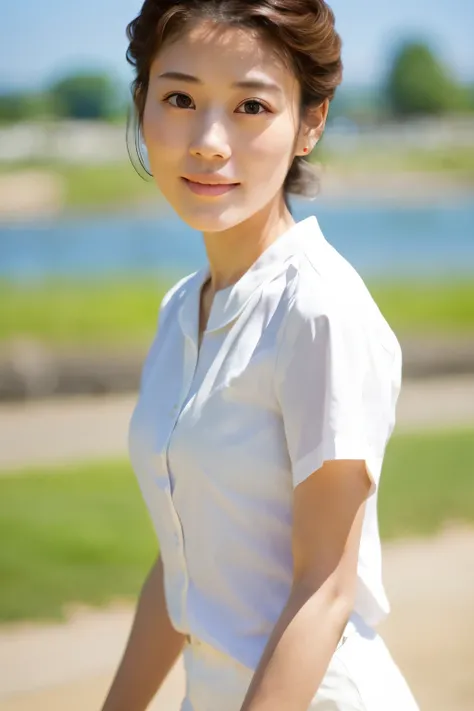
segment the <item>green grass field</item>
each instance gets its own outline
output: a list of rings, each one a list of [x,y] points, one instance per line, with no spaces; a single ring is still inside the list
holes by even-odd
[[[154,279],[147,277],[139,279],[124,279],[84,282],[75,281],[50,283],[23,287],[0,281],[0,342],[17,337],[29,337],[51,344],[91,345],[112,344],[130,345],[148,343],[155,329],[159,304],[164,294],[173,281],[171,277]],[[383,313],[397,334],[414,333],[419,334],[474,334],[474,281],[460,281],[443,283],[416,281],[368,284]]]
[[[51,344],[73,344],[87,345],[147,343],[156,328],[159,305],[171,281],[155,280],[146,277],[141,279],[119,279],[107,282],[97,280],[89,282],[85,281],[53,282],[42,285],[17,286],[4,282],[0,284],[0,341],[25,336]]]
[[[158,549],[137,484],[126,461],[89,463],[67,468],[0,476],[0,536],[2,543],[0,550],[0,621],[30,618],[58,618],[68,603],[102,604],[115,597],[134,596]]]
[[[63,209],[73,211],[86,208],[89,212],[97,210],[102,211],[115,208],[123,209],[146,203],[157,203],[161,202],[161,197],[152,178],[142,179],[136,172],[130,162],[87,164],[75,164],[71,163],[35,161],[34,162],[10,164],[0,163],[0,174],[13,173],[33,170],[47,173],[59,177],[63,192]]]
[[[0,621],[61,617],[72,604],[101,605],[118,598],[134,598],[158,549],[148,516],[135,479],[127,462],[123,461],[92,462],[59,469],[7,474],[0,478]],[[381,532],[384,539],[431,534],[452,523],[474,523],[474,430],[394,436],[387,451],[380,495]]]
[[[118,165],[98,165],[94,166],[82,165],[77,166],[69,165],[60,166],[57,170],[64,181],[65,187],[65,204],[72,209],[79,208],[87,205],[90,209],[95,208],[103,209],[120,203],[124,200],[131,205],[145,201],[159,201],[160,197],[152,180],[148,181],[142,180],[130,165],[116,164]]]
[[[474,146],[456,147],[441,145],[429,149],[417,148],[398,150],[398,146],[381,150],[374,147],[366,147],[344,152],[332,152],[324,148],[324,138],[320,152],[316,151],[314,155],[314,160],[319,160],[325,165],[334,170],[348,173],[355,170],[361,171],[400,172],[435,173],[445,174],[447,178],[455,173],[470,181],[474,179]]]

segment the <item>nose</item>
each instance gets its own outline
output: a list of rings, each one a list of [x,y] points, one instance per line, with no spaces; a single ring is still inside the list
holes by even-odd
[[[231,151],[227,132],[223,123],[219,118],[209,116],[204,118],[191,142],[190,149],[191,156],[210,160],[219,159],[224,160],[230,157]]]

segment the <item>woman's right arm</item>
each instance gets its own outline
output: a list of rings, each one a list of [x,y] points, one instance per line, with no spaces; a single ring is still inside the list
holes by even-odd
[[[164,588],[164,578],[162,561],[159,557],[151,570],[144,584],[140,595],[134,620],[126,648],[104,705],[101,711],[144,711],[175,663],[184,646],[185,636],[174,629],[169,618],[166,606]]]

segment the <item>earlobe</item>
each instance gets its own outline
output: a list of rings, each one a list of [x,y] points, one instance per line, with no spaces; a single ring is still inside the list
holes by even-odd
[[[310,154],[318,142],[319,137],[315,137],[307,136],[306,138],[302,139],[302,143],[304,140],[304,144],[300,150],[295,153],[296,156],[301,155],[306,156]]]

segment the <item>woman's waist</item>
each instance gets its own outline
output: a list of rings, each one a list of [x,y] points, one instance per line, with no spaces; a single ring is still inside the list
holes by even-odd
[[[204,631],[200,634],[186,633],[186,647],[193,659],[199,659],[201,663],[207,663],[214,668],[227,668],[234,674],[245,677],[249,674],[252,675],[263,653],[270,635],[239,636],[235,635],[230,640],[220,639],[207,639]],[[370,639],[378,635],[373,628],[368,625],[358,613],[353,612],[346,625],[338,641],[335,651],[344,644],[347,639],[354,634]]]

